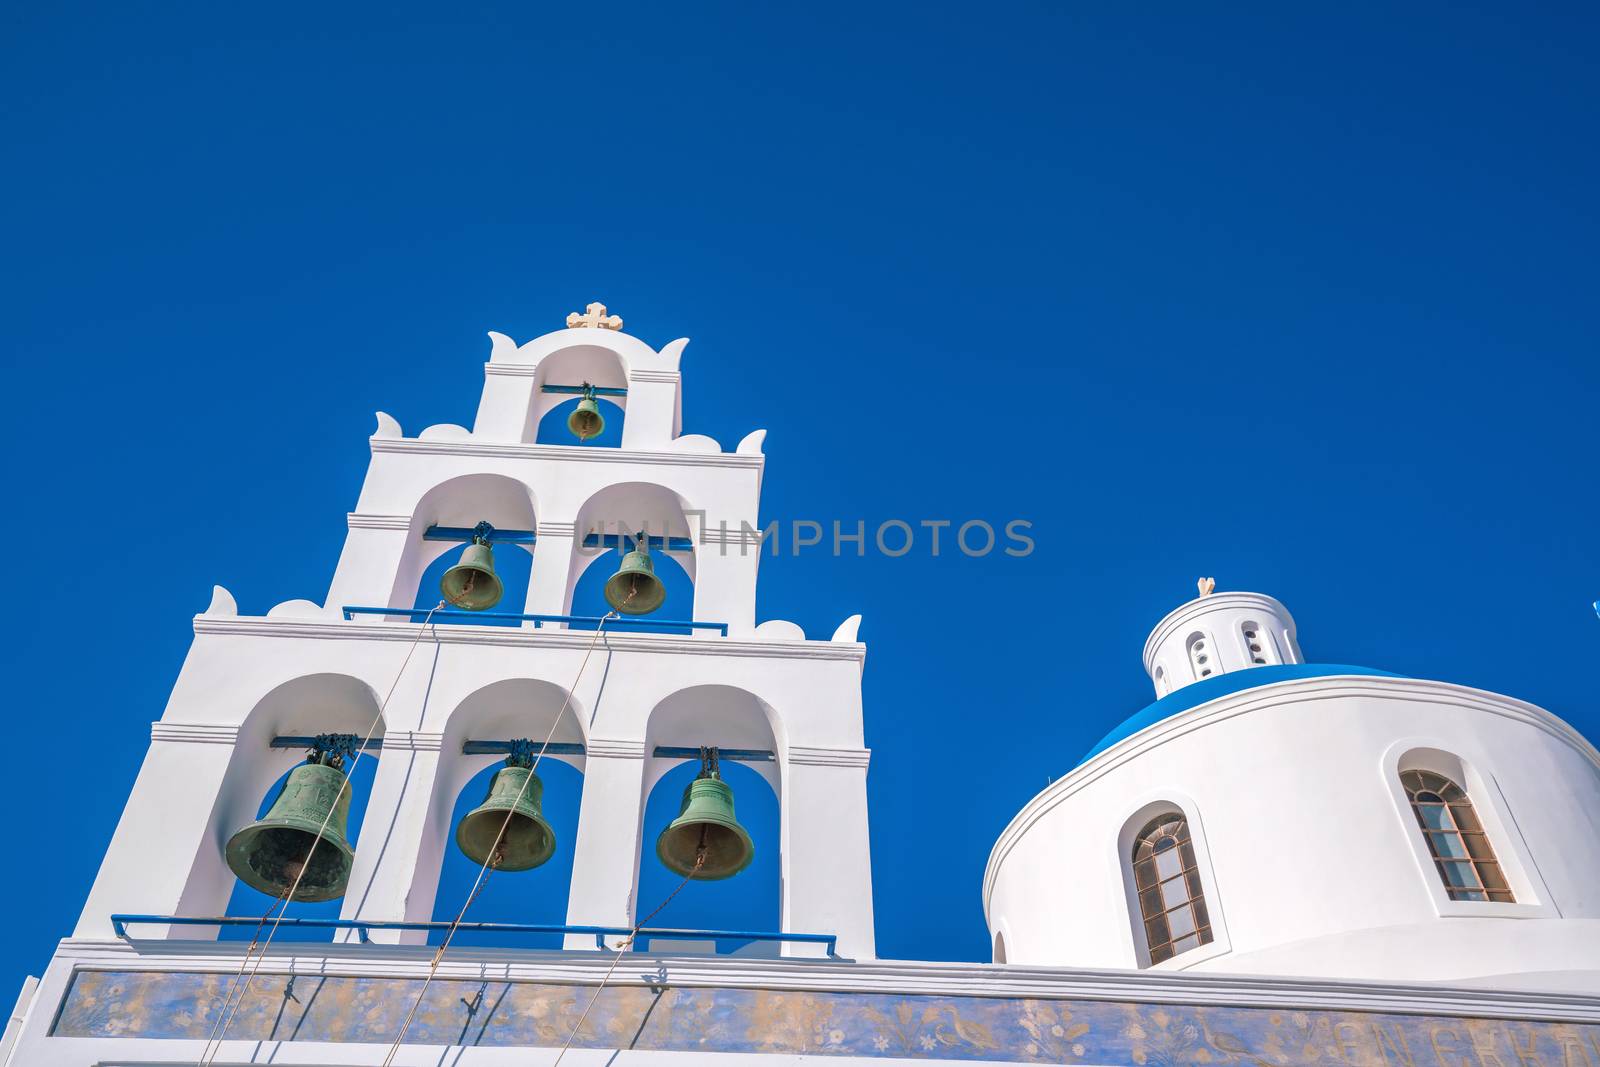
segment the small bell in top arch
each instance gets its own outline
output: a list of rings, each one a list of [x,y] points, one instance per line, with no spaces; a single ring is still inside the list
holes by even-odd
[[[568,429],[582,442],[598,436],[604,431],[605,421],[599,410],[593,387],[584,382],[582,398],[567,420]]]
[[[488,537],[492,529],[487,523],[480,523],[474,533],[473,542],[463,550],[460,560],[445,572],[441,580],[441,592],[445,600],[455,607],[471,611],[486,610],[499,602],[503,595],[503,586],[494,569],[493,556]]]
[[[655,574],[649,552],[647,535],[641,532],[635,540],[633,549],[626,553],[617,572],[606,582],[603,595],[612,608],[621,614],[634,615],[648,614],[661,606],[666,596],[664,585]]]
[[[293,901],[308,902],[332,900],[344,895],[355,853],[346,836],[351,793],[343,767],[343,752],[332,744],[335,735],[323,735],[312,749],[307,762],[293,769],[266,815],[232,835],[225,848],[226,863],[239,879],[259,891],[280,899],[293,890]]]
[[[684,791],[680,813],[658,837],[657,854],[662,863],[675,873],[703,880],[725,879],[743,871],[754,859],[754,846],[750,835],[735,818],[733,790],[720,777],[716,749],[702,749],[702,770]],[[703,850],[704,859],[696,870],[696,860]]]

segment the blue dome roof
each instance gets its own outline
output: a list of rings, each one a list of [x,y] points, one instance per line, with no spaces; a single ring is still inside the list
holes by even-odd
[[[1192,683],[1154,702],[1124,721],[1104,737],[1078,761],[1080,765],[1122,740],[1149,726],[1209,701],[1232,693],[1294,679],[1346,675],[1403,677],[1393,673],[1365,667],[1333,664],[1294,664],[1261,666],[1227,673]]]

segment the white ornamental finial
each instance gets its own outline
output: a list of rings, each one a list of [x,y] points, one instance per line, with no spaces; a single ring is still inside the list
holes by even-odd
[[[567,316],[566,323],[568,328],[588,327],[615,330],[621,330],[624,321],[617,315],[607,315],[606,305],[598,302],[592,302],[587,305],[585,314],[571,313]]]
[[[1211,577],[1201,577],[1197,583],[1200,597],[1208,596],[1212,594],[1215,588],[1215,579]]]

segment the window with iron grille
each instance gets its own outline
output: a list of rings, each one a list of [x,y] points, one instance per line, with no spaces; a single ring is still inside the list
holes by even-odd
[[[1401,780],[1448,894],[1452,900],[1501,902],[1512,903],[1514,898],[1484,829],[1466,792],[1450,779],[1436,773],[1413,770],[1401,773]]]
[[[1195,852],[1185,816],[1175,811],[1154,818],[1136,837],[1131,858],[1150,961],[1153,965],[1213,940],[1212,929],[1198,873]]]

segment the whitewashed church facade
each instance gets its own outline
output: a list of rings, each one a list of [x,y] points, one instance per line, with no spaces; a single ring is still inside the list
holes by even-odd
[[[412,438],[380,412],[368,471],[327,596],[244,617],[223,588],[194,622],[195,637],[81,916],[39,980],[27,982],[0,1045],[0,1064],[53,1067],[213,1064],[375,1065],[913,1063],[1600,1064],[1600,753],[1554,715],[1506,697],[1369,670],[1305,664],[1290,614],[1270,596],[1209,591],[1162,619],[1144,653],[1159,698],[1019,813],[995,847],[981,889],[996,956],[987,964],[877,960],[874,943],[861,680],[866,654],[851,615],[824,641],[755,615],[763,430],[731,449],[682,429],[681,341],[652,350],[594,304],[562,329],[520,345],[495,333],[474,426],[434,425]],[[564,949],[428,945],[456,794],[519,737],[583,772]],[[640,863],[655,862],[643,805],[663,774],[708,745],[760,772],[779,800],[780,927],[719,955],[716,937],[635,929],[655,902],[638,900]],[[378,761],[336,922],[323,943],[221,941],[209,919],[224,915],[235,882],[226,847],[314,736],[372,736],[355,757]],[[597,620],[572,617],[573,590],[588,567],[616,565],[617,553],[588,551],[597,527],[634,520],[692,581],[692,603],[669,608],[682,633],[641,632],[616,619],[605,635],[607,671],[587,671]],[[518,626],[482,626],[460,612],[414,609],[425,570],[453,545],[450,531],[479,531],[498,552],[531,551],[531,575]],[[623,422],[620,447],[535,442],[541,420],[587,387]]]
[[[1496,988],[1563,989],[1600,995],[1600,755],[1577,731],[1549,712],[1521,701],[1449,683],[1398,677],[1370,669],[1305,663],[1293,620],[1280,602],[1255,593],[1213,593],[1183,604],[1160,622],[1145,643],[1144,662],[1160,699],[1109,735],[1087,759],[1032,800],[1007,828],[990,856],[983,895],[997,960],[1023,964],[1465,983]],[[1153,845],[1141,863],[1140,841]]]

